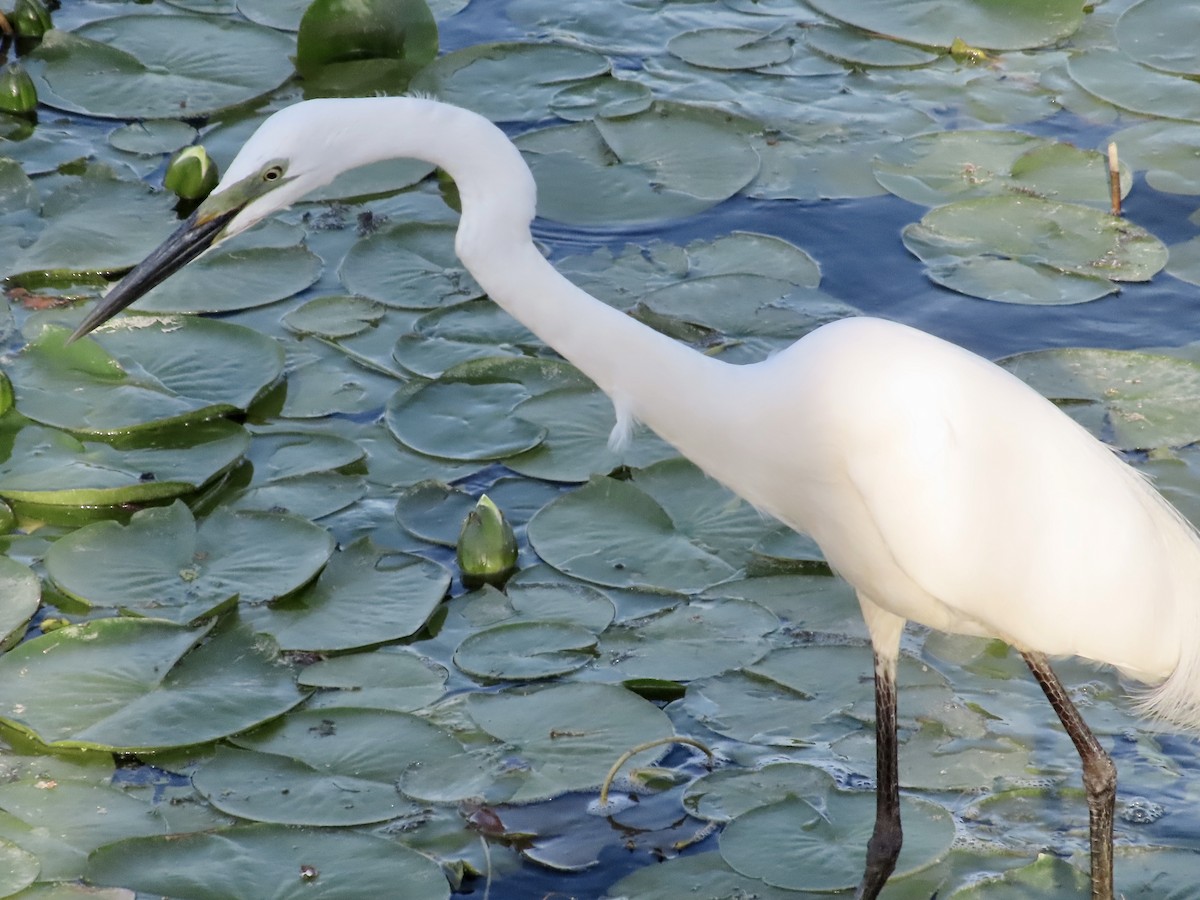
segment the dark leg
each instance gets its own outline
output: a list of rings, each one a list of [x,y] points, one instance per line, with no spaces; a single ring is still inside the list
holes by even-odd
[[[1022,656],[1039,683],[1080,755],[1083,767],[1083,779],[1089,810],[1092,900],[1113,900],[1113,823],[1117,776],[1115,765],[1099,743],[1068,696],[1063,686],[1041,653],[1023,652]]]
[[[868,845],[866,869],[855,896],[857,900],[875,900],[895,867],[903,839],[900,815],[898,771],[896,658],[884,659],[876,652],[875,659],[876,754],[876,779],[877,807],[874,831]]]

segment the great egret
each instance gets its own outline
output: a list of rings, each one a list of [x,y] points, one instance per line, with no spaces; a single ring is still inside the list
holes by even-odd
[[[536,185],[519,152],[498,128],[476,114],[425,98],[318,99],[288,107],[268,118],[241,150],[218,186],[189,219],[90,311],[72,338],[88,333],[209,247],[289,205],[349,169],[387,158],[414,157],[439,165],[455,179],[463,204],[456,253],[489,296],[605,390],[617,410],[617,440],[640,419],[713,477],[757,507],[816,540],[831,566],[856,589],[875,657],[877,816],[857,897],[875,899],[893,870],[902,840],[898,790],[895,674],[901,634],[906,619],[948,632],[1001,638],[1021,652],[1080,753],[1089,809],[1093,898],[1111,898],[1115,767],[1079,715],[1046,657],[1076,655],[1107,663],[1153,687],[1139,699],[1145,711],[1193,728],[1200,726],[1200,546],[1196,532],[1148,483],[1072,420],[1016,378],[974,354],[910,327],[866,317],[826,324],[764,362],[737,367],[693,351],[594,298],[567,281],[540,255],[531,238]]]

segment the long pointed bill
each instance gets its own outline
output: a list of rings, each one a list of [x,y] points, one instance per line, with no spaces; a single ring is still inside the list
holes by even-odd
[[[237,207],[200,221],[199,210],[182,223],[159,247],[128,273],[107,295],[100,299],[68,339],[68,344],[89,333],[135,301],[209,248],[223,229],[241,209]]]

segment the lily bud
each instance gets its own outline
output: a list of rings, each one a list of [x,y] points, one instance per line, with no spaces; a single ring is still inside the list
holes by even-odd
[[[218,169],[203,147],[194,145],[183,148],[175,153],[169,161],[164,179],[164,186],[184,200],[199,200],[207,197],[219,181]]]
[[[31,78],[20,63],[12,62],[0,69],[0,111],[17,115],[28,116],[36,110],[38,101],[36,88]]]
[[[477,588],[487,583],[500,587],[516,569],[518,550],[516,539],[512,528],[496,505],[485,494],[466,516],[460,534],[457,547],[457,560],[463,583],[469,588]]]

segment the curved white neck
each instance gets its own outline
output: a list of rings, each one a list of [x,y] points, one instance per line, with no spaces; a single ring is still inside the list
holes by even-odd
[[[711,421],[715,442],[731,425],[721,421],[722,407],[737,405],[727,388],[734,367],[694,351],[587,294],[562,276],[541,256],[531,238],[530,225],[535,214],[536,190],[532,175],[519,152],[499,128],[475,113],[433,101],[414,98],[376,98],[309,102],[330,104],[320,118],[328,127],[321,139],[329,142],[328,155],[346,169],[388,158],[411,157],[431,162],[448,172],[458,187],[462,208],[455,249],[463,264],[493,300],[588,376],[612,399],[619,415],[641,420],[716,477],[717,447],[697,445],[697,423]],[[362,103],[372,106],[368,117],[379,124],[365,133],[347,124],[363,117]]]

